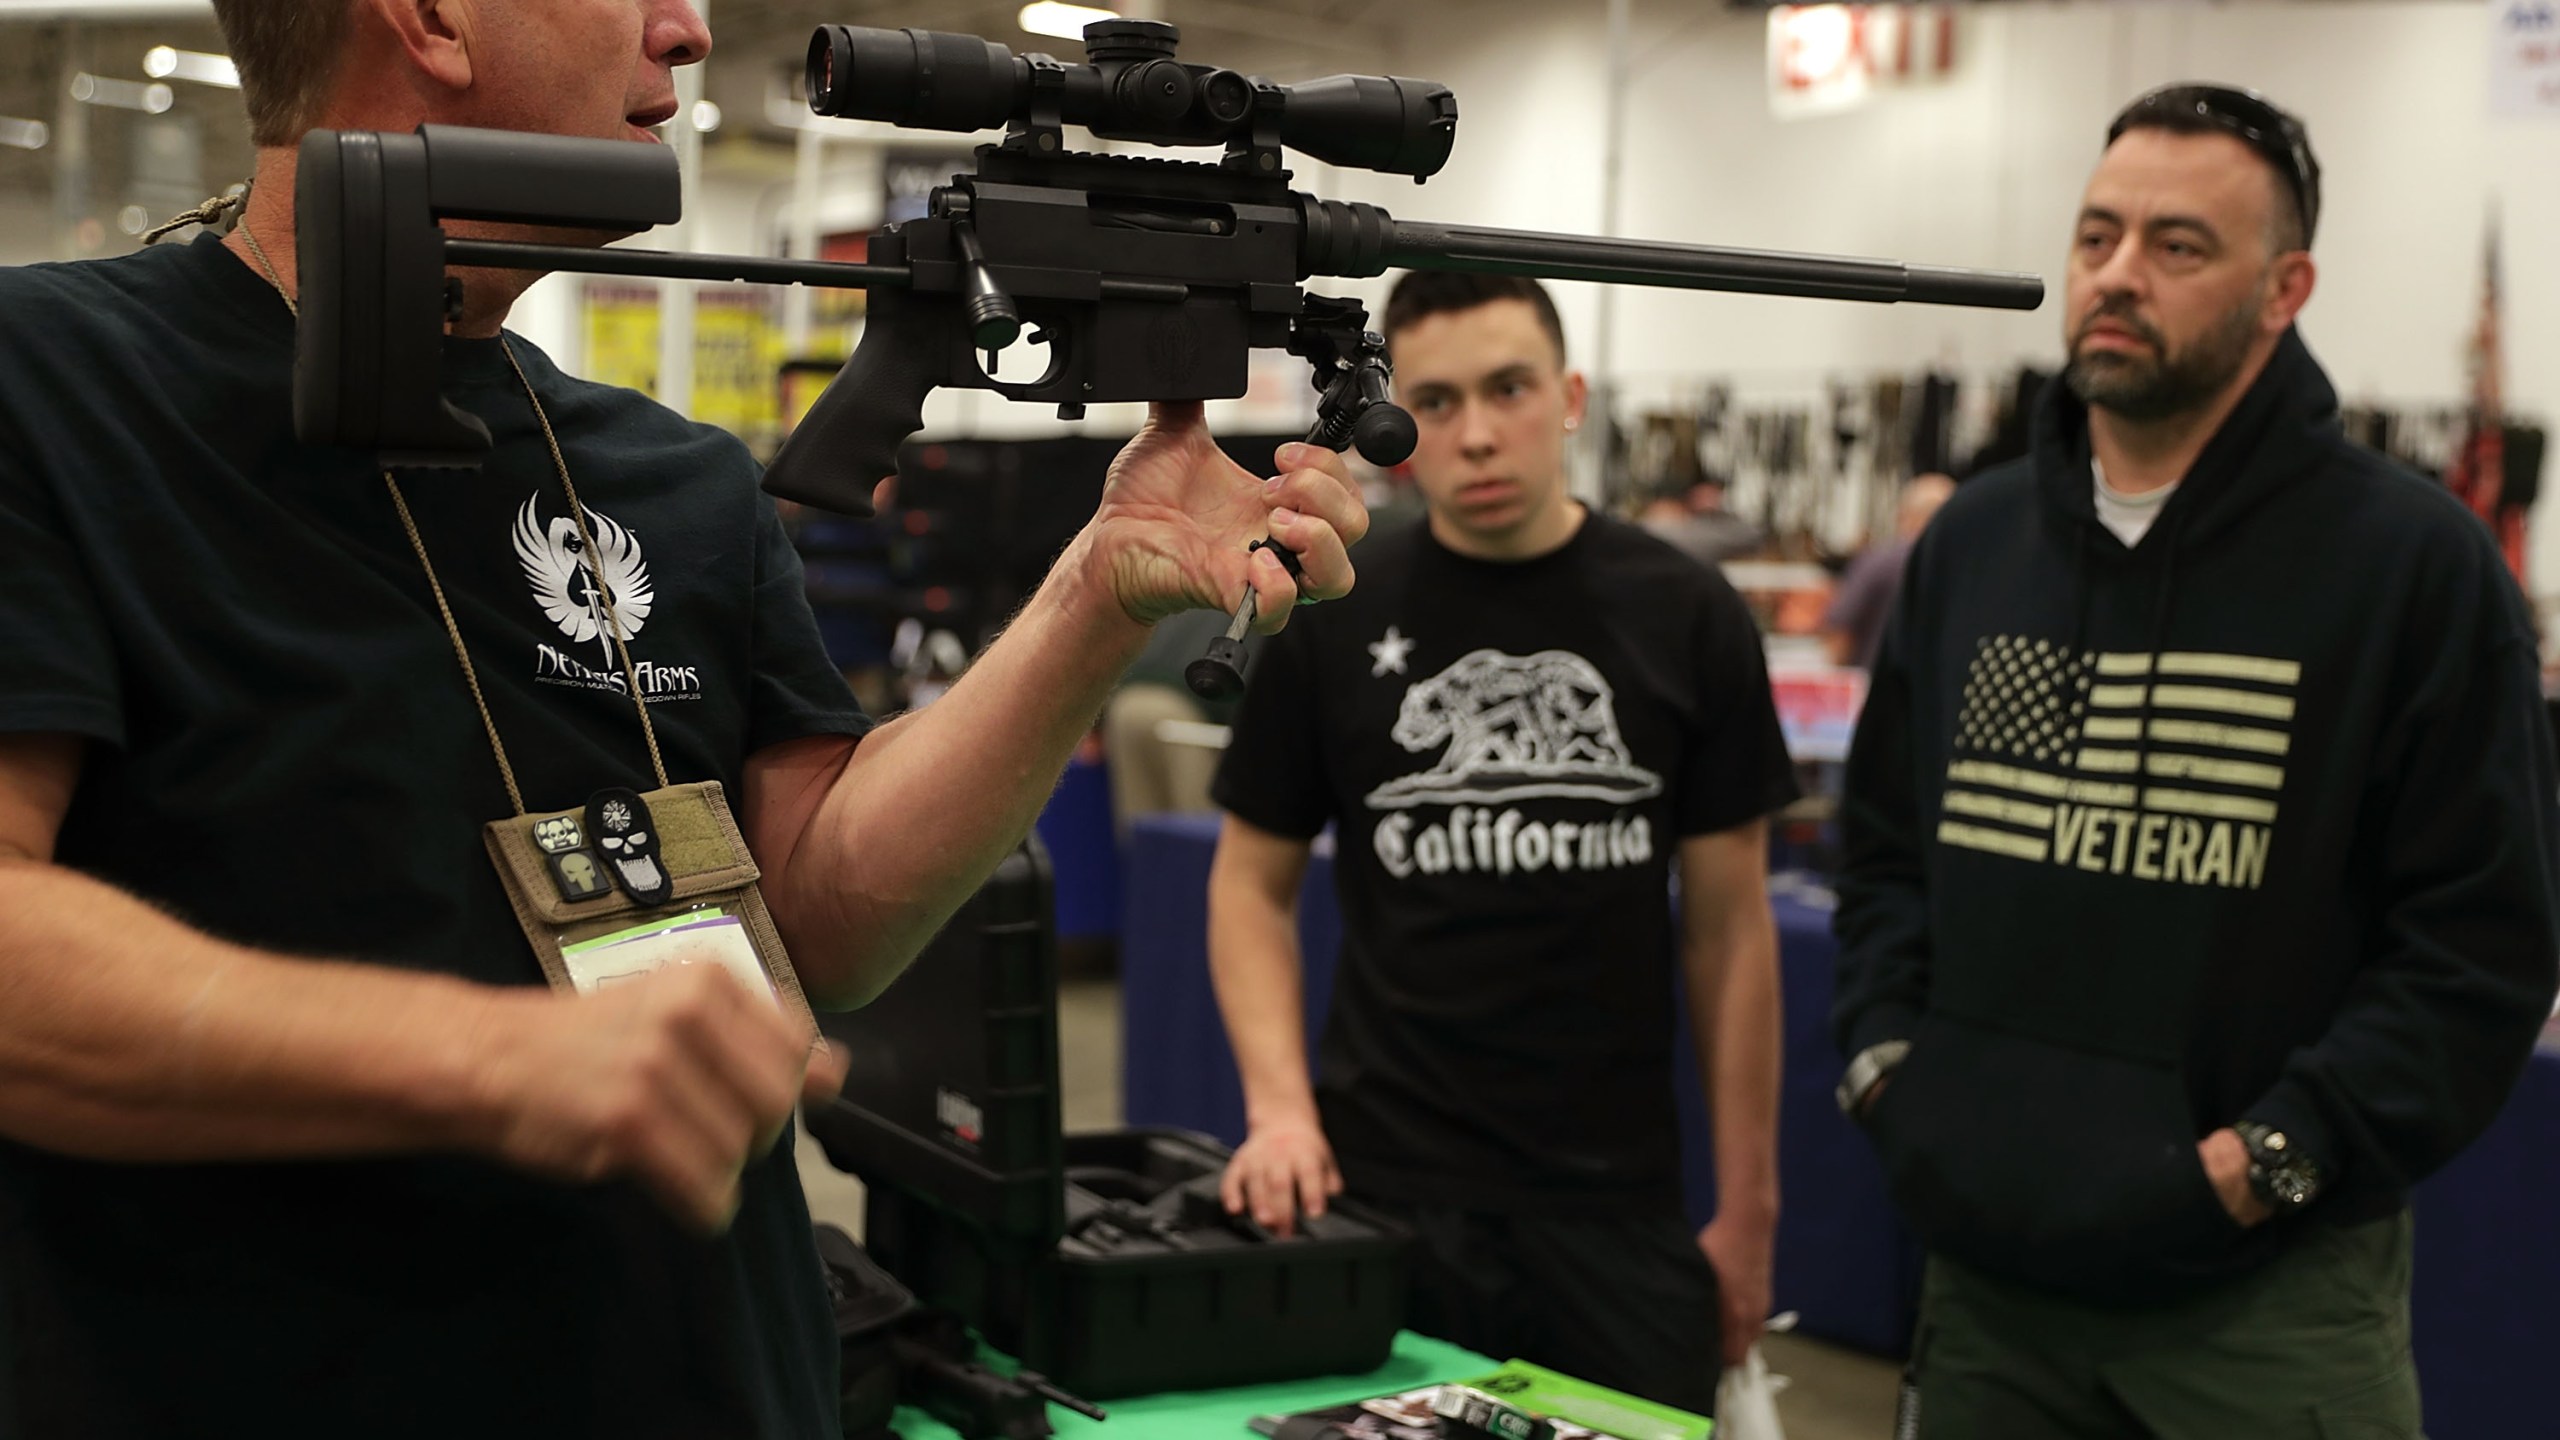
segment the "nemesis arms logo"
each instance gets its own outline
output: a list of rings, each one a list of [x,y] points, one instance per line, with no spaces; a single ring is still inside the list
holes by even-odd
[[[537,605],[570,645],[537,644],[535,678],[541,682],[623,693],[630,688],[613,641],[616,634],[627,644],[643,633],[657,605],[656,593],[637,534],[594,508],[586,511],[593,552],[573,517],[552,518],[546,527],[531,496],[515,517],[512,545]],[[701,699],[701,679],[697,666],[653,662],[634,655],[631,664],[644,700]],[[589,644],[595,647],[592,660],[577,653]]]

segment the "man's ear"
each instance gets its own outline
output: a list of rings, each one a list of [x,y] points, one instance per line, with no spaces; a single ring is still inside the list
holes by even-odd
[[[2317,266],[2308,251],[2294,251],[2278,256],[2273,263],[2262,318],[2262,328],[2277,335],[2292,325],[2312,294],[2316,282]]]
[[[458,91],[469,89],[473,82],[476,47],[485,40],[485,16],[476,0],[362,0],[415,70],[443,88]]]
[[[1578,429],[1586,417],[1589,395],[1589,384],[1584,372],[1576,370],[1567,372],[1564,382],[1565,420],[1567,430]]]

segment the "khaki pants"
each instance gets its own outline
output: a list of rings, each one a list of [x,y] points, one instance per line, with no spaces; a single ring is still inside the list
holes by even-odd
[[[1202,721],[1202,710],[1187,692],[1166,686],[1140,683],[1127,686],[1113,696],[1104,710],[1103,729],[1116,829],[1125,839],[1130,822],[1138,815],[1172,812],[1201,812],[1215,809],[1210,790],[1222,752],[1206,746],[1164,741],[1156,730],[1164,720]]]
[[[2090,1306],[2018,1287],[1933,1255],[1927,1269],[1914,1357],[1920,1440],[2099,1440],[2420,1440],[2419,1390],[2409,1340],[2411,1224],[2403,1215],[2347,1229],[2308,1223],[2284,1252],[2263,1268],[2198,1297],[2131,1310]]]

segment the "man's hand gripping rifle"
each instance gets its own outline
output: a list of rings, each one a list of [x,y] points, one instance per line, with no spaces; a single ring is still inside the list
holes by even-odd
[[[1089,402],[1232,399],[1245,393],[1249,350],[1281,347],[1311,362],[1320,399],[1310,441],[1392,466],[1412,453],[1414,422],[1392,403],[1386,348],[1357,302],[1303,292],[1310,276],[1371,277],[1399,267],[1825,298],[2035,309],[2044,290],[2038,277],[1865,260],[1399,221],[1380,208],[1292,192],[1282,151],[1424,180],[1448,160],[1457,108],[1447,87],[1410,79],[1341,75],[1292,86],[1177,60],[1174,26],[1116,19],[1086,28],[1089,64],[1071,65],[957,33],[823,26],[812,39],[806,77],[813,110],[921,129],[1006,132],[977,151],[977,170],[934,192],[927,217],[881,230],[862,265],[447,239],[437,221],[471,219],[631,230],[677,218],[673,154],[625,144],[425,127],[413,136],[317,131],[304,141],[297,195],[306,292],[295,375],[297,426],[306,441],[373,447],[391,464],[472,464],[487,433],[436,394],[435,340],[450,310],[444,267],[485,266],[865,287],[866,325],[856,353],[775,456],[763,483],[775,496],[863,516],[936,386],[976,387],[1078,416]],[[1254,602],[1248,591],[1228,633],[1188,675],[1202,694],[1233,694]],[[1214,164],[1067,150],[1066,124],[1112,140],[1224,147]],[[1049,352],[1036,378],[1002,379],[1003,361],[1025,333]]]

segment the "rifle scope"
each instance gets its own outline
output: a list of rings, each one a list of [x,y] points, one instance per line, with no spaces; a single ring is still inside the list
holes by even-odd
[[[1436,173],[1447,161],[1455,137],[1456,103],[1447,86],[1408,78],[1336,75],[1288,86],[1224,69],[1186,64],[1175,58],[1179,30],[1159,22],[1112,20],[1086,27],[1089,64],[1065,64],[1044,55],[1015,56],[1008,48],[970,34],[830,25],[813,34],[807,62],[808,102],[817,114],[888,122],[902,127],[970,132],[1021,122],[1075,123],[1103,138],[1186,145],[1253,141],[1261,131],[1277,143],[1326,163],[1421,177]]]

